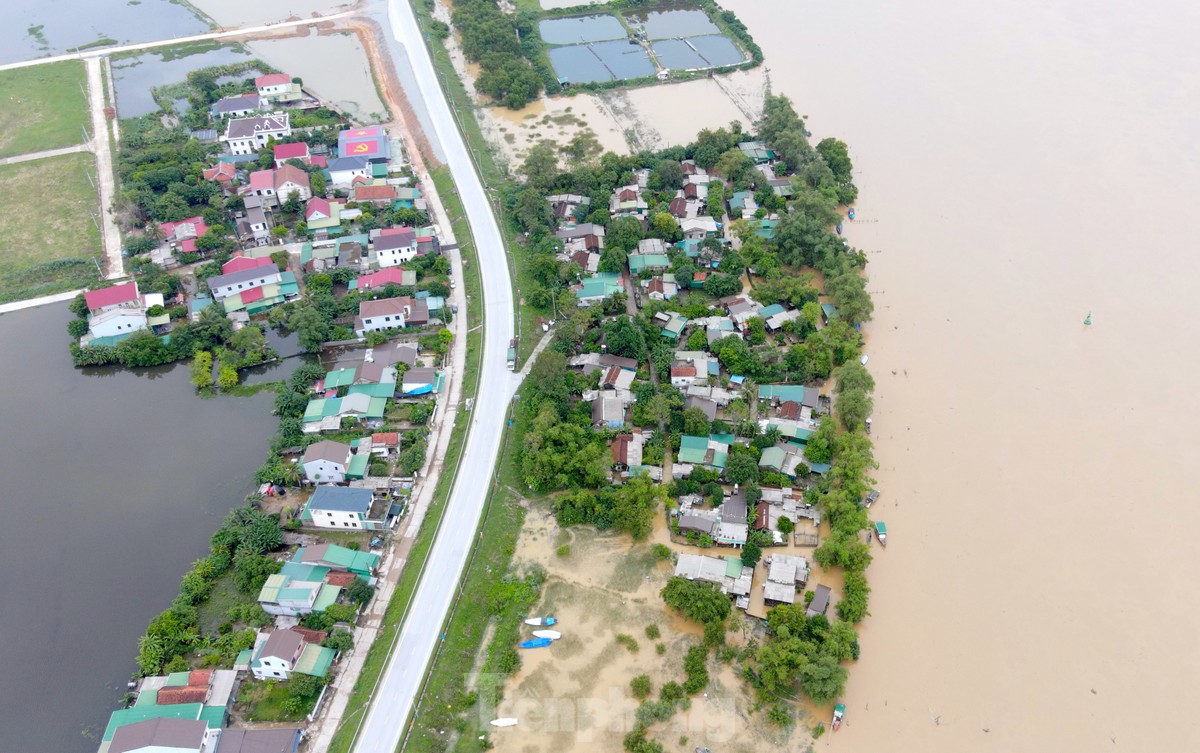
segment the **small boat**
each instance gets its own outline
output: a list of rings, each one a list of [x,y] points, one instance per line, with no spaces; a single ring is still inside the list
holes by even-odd
[[[836,233],[839,235],[841,235],[843,231],[843,227],[842,223],[838,223],[835,227]]]
[[[887,537],[887,529],[886,524],[882,521],[875,521],[874,525],[876,534],[880,544],[886,547]]]
[[[518,719],[514,718],[498,718],[490,722],[491,725],[497,727],[510,727],[518,724]]]
[[[873,489],[867,494],[865,502],[865,507],[869,509],[878,499],[880,495],[879,489]]]
[[[537,630],[532,632],[532,635],[539,638],[547,638],[551,640],[556,640],[561,639],[562,635],[559,631],[551,630]]]
[[[1089,327],[1092,323],[1092,315],[1090,311],[1089,311],[1083,323]]]
[[[525,624],[533,626],[554,626],[557,622],[556,618],[552,617],[539,617],[537,618],[529,618],[523,621]]]
[[[841,726],[845,713],[845,704],[836,704],[834,708],[831,726],[832,731],[837,731]]]
[[[539,637],[519,642],[518,647],[522,649],[530,649],[546,647],[550,646],[552,642],[551,638]]]
[[[850,220],[854,220],[856,212],[854,207],[850,207],[848,211],[848,217]]]

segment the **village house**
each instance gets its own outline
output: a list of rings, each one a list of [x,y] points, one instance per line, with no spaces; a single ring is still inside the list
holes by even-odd
[[[670,300],[675,298],[678,294],[679,287],[676,281],[675,275],[670,273],[665,273],[642,282],[642,286],[647,290],[647,297],[651,300]]]
[[[774,553],[766,556],[767,578],[763,584],[764,600],[770,604],[791,604],[795,602],[797,588],[805,584],[809,576],[809,570],[806,559],[800,556]]]
[[[273,283],[281,283],[281,273],[274,265],[250,268],[228,274],[216,275],[207,279],[207,284],[216,299],[220,300],[236,294]]]
[[[741,597],[750,594],[754,569],[744,565],[739,557],[730,556],[723,559],[701,555],[680,553],[676,562],[674,576],[715,585],[725,594]]]
[[[424,309],[423,316],[424,320],[421,324],[428,323],[428,311],[426,303],[406,297],[402,297],[363,301],[359,305],[359,313],[355,321],[355,333],[362,337],[369,332],[401,328],[409,324],[420,326],[416,320],[422,318],[420,309]]]
[[[593,425],[599,428],[618,429],[625,425],[626,402],[613,391],[605,391],[596,397],[592,403],[592,419]]]
[[[349,572],[367,578],[372,578],[382,559],[377,553],[354,550],[334,544],[322,544],[299,548],[291,561],[303,564],[324,567],[336,572]]]
[[[589,277],[583,278],[580,284],[572,286],[572,290],[576,295],[578,307],[584,307],[605,301],[617,292],[624,290],[623,278],[617,273],[599,272]]]
[[[110,344],[135,332],[147,328],[147,321],[143,299],[138,290],[136,280],[131,282],[106,288],[85,291],[84,298],[89,311],[88,318],[89,333],[81,339],[81,344],[97,343]]]
[[[319,486],[307,502],[301,515],[301,520],[316,527],[358,530],[376,530],[381,527],[377,521],[373,521],[368,518],[373,501],[373,496],[371,490],[336,486]]]
[[[562,240],[564,253],[571,254],[581,251],[599,254],[604,248],[605,228],[601,225],[589,223],[567,225],[555,232],[556,238]]]
[[[210,115],[215,119],[230,117],[245,117],[268,105],[257,93],[251,93],[236,96],[224,97],[216,101],[210,108]]]
[[[227,728],[222,730],[218,746],[215,753],[294,753],[298,751],[302,736],[301,730],[296,728],[247,729],[236,728]]]
[[[255,153],[267,145],[271,139],[279,140],[291,136],[290,116],[286,113],[274,113],[270,115],[230,119],[221,140],[226,143],[233,155],[249,155]]]
[[[255,654],[251,667],[254,676],[259,679],[289,679],[293,673],[305,674],[321,678],[326,676],[336,656],[335,650],[306,641],[303,633],[289,629],[282,629],[273,631]]]
[[[351,458],[351,449],[349,445],[329,440],[324,440],[307,446],[301,462],[307,482],[315,484],[322,483],[340,484],[345,480],[346,470]]]
[[[814,591],[814,597],[808,606],[806,613],[806,617],[813,617],[819,614],[824,615],[826,612],[830,603],[831,589],[825,585],[817,585]]]
[[[308,201],[312,196],[310,177],[307,172],[293,165],[284,164],[274,170],[273,179],[276,196],[281,203],[290,199],[293,193],[297,194],[300,201]]]
[[[337,188],[346,188],[350,187],[355,178],[369,179],[371,175],[370,162],[364,157],[354,156],[352,157],[338,157],[329,159],[326,168],[330,184]]]
[[[279,572],[268,576],[256,599],[264,611],[275,616],[293,617],[322,612],[336,602],[341,590],[340,586],[327,582],[330,568],[287,561]]]
[[[381,234],[375,237],[372,243],[372,255],[377,265],[380,269],[401,265],[414,259],[418,254],[417,238],[414,229],[407,227],[389,229],[395,231]]]
[[[386,132],[382,125],[372,125],[354,129],[343,130],[339,133],[338,146],[338,158],[357,157],[363,157],[370,163],[384,167],[383,174],[386,174],[386,166],[390,159],[390,147]],[[383,177],[383,175],[375,175],[373,170],[371,177]]]
[[[282,73],[262,75],[254,79],[258,96],[269,103],[288,104],[304,98],[300,83],[295,83],[289,75]]]
[[[680,220],[679,224],[682,230],[684,239],[690,239],[701,240],[712,237],[717,234],[719,229],[716,220],[707,214],[686,219]]]
[[[577,213],[577,207],[583,207],[585,213],[592,203],[590,197],[571,194],[558,194],[548,196],[547,200],[550,204],[555,219],[564,220],[573,218]]]
[[[649,434],[638,428],[633,428],[631,433],[618,435],[613,440],[611,447],[614,469],[625,470],[641,467],[643,458],[643,451]]]
[[[723,472],[727,462],[729,452],[734,439],[731,435],[712,435],[708,437],[685,435],[680,438],[680,447],[677,459],[678,463],[691,466],[698,465]],[[684,475],[690,472],[690,467]]]
[[[695,366],[688,364],[681,364],[670,366],[670,379],[672,387],[681,388],[685,388],[692,385],[696,381],[697,373]]]
[[[276,144],[273,149],[274,165],[276,169],[282,168],[289,159],[296,159],[307,165],[310,164],[311,157],[308,144],[304,142],[294,142],[296,143]]]
[[[393,266],[361,276],[350,282],[349,289],[364,291],[383,287],[390,284],[394,285],[411,287],[416,285],[416,271]]]
[[[400,390],[402,395],[406,397],[414,397],[429,394],[437,390],[439,381],[437,372],[434,368],[422,367],[417,367],[406,370],[401,378]]]
[[[689,321],[685,316],[677,312],[663,312],[659,311],[653,316],[651,323],[660,328],[664,336],[669,340],[673,342],[677,341]]]
[[[236,178],[236,166],[232,163],[223,161],[218,163],[213,167],[204,169],[202,173],[205,180],[216,182],[221,186],[223,191],[230,191]]]
[[[397,202],[397,187],[382,181],[374,181],[369,183],[357,183],[352,186],[350,200],[361,204],[365,203],[385,207],[390,207]]]
[[[325,233],[334,232],[340,229],[340,221],[343,204],[335,201],[331,201],[320,197],[314,197],[308,201],[305,210],[305,220],[309,234],[318,235]]]

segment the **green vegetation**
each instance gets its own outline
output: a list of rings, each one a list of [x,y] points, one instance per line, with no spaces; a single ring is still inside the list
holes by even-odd
[[[88,100],[85,91],[86,72],[82,61],[65,61],[0,71],[0,100],[4,105],[0,110],[0,157],[5,157],[59,148],[82,143],[86,139],[84,128],[89,122]],[[46,190],[26,194],[44,196]],[[42,185],[59,185],[45,180],[43,175]],[[6,208],[1,214],[10,214],[12,210]]]
[[[529,12],[519,12],[513,15],[504,14],[494,0],[453,0],[452,22],[461,35],[463,52],[469,61],[480,63],[481,71],[475,85],[479,92],[512,109],[518,109],[535,100],[547,83],[557,91],[557,83],[547,64],[539,65],[543,70],[535,69],[534,60],[541,64],[544,58],[536,25],[536,15]]]
[[[210,555],[195,562],[180,584],[180,592],[169,609],[154,618],[139,642],[138,667],[143,676],[154,675],[171,666],[190,666],[187,657],[193,655],[206,665],[230,664],[238,652],[253,645],[253,630],[217,634],[201,631],[199,607],[208,600],[222,576],[233,567],[233,581],[240,591],[262,581],[238,575],[247,560],[282,546],[282,532],[276,519],[250,507],[233,510],[210,540]],[[232,606],[229,611],[239,616],[245,614],[240,606]],[[257,573],[268,569],[256,563]]]
[[[650,678],[647,675],[643,674],[634,677],[630,682],[631,691],[634,697],[640,700],[649,696],[652,691],[652,686]]]
[[[88,178],[88,171],[94,170],[91,154],[81,153],[0,166],[0,303],[52,294],[96,284],[99,275],[96,264],[103,254],[97,217],[98,205],[97,195]],[[6,131],[0,126],[0,140]]]
[[[301,674],[294,674],[288,681],[282,681],[249,679],[239,692],[238,703],[247,707],[246,716],[248,720],[255,722],[294,722],[302,720],[312,709],[324,683],[321,679]]]

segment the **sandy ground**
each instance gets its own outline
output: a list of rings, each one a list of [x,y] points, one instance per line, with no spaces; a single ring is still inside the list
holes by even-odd
[[[538,563],[549,573],[538,613],[556,615],[563,638],[550,648],[523,652],[523,668],[507,683],[504,700],[490,717],[517,717],[521,722],[515,727],[495,731],[491,738],[498,751],[528,753],[571,753],[575,751],[620,750],[622,736],[632,727],[638,702],[630,693],[629,680],[640,673],[651,676],[654,698],[664,681],[683,681],[682,661],[687,649],[701,640],[700,626],[681,619],[665,607],[658,593],[672,573],[673,565],[654,561],[650,542],[635,544],[624,535],[602,535],[585,526],[562,531],[544,506],[535,506],[528,517],[514,556],[516,565]],[[733,667],[711,660],[709,669],[712,680],[705,691],[692,698],[690,710],[678,712],[670,721],[652,726],[650,735],[670,751],[692,751],[695,746],[738,752],[803,749],[808,740],[805,728],[816,724],[807,720],[787,729],[775,728],[750,715],[750,701]],[[621,632],[634,637],[640,646],[635,654],[615,641]],[[644,629],[651,624],[659,626],[663,637],[649,640]],[[728,636],[732,645],[742,645],[747,635],[739,631]],[[554,551],[565,543],[571,545],[568,557],[558,557]],[[660,641],[666,649],[660,656],[654,646]],[[738,621],[749,631],[749,621]]]

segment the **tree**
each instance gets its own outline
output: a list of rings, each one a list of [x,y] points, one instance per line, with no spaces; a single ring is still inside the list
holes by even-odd
[[[839,665],[837,657],[826,653],[820,653],[800,666],[797,673],[797,679],[802,690],[818,705],[830,702],[842,694],[847,676],[847,670]]]
[[[725,470],[725,477],[732,484],[743,484],[749,481],[758,479],[759,467],[753,456],[748,453],[734,453],[729,456]]]
[[[206,351],[197,351],[190,366],[192,383],[197,389],[203,389],[212,386],[213,382],[212,372],[213,362],[212,354]]]
[[[145,329],[133,334],[115,346],[115,354],[119,362],[125,367],[148,367],[161,365],[175,360],[177,354],[172,347]]]
[[[676,242],[682,238],[682,231],[680,226],[672,215],[666,212],[656,212],[651,219],[649,233],[653,237],[660,238],[668,243],[672,243]]]
[[[743,548],[741,558],[743,565],[747,567],[755,567],[762,556],[762,551],[760,546],[756,543],[752,541],[748,541]]]
[[[688,435],[699,436],[706,436],[710,433],[711,422],[708,417],[702,409],[697,407],[686,408],[683,414],[683,432]]]
[[[232,575],[233,580],[238,589],[247,593],[258,593],[269,576],[280,571],[283,564],[271,558],[258,554],[242,553],[235,558]]]
[[[353,639],[351,633],[343,629],[335,629],[330,633],[322,644],[324,646],[339,652],[348,652],[353,646]]]
[[[873,377],[863,364],[856,359],[845,363],[834,372],[836,383],[835,391],[839,393],[856,390],[868,393],[873,392],[875,385]]]
[[[653,517],[661,498],[661,488],[647,476],[639,475],[631,479],[617,491],[611,514],[614,528],[631,534],[635,541],[641,541],[648,537],[652,529]]]
[[[218,387],[223,391],[228,391],[238,384],[238,374],[235,368],[226,364],[221,364],[219,368],[217,382]]]
[[[719,181],[710,181],[706,203],[708,210],[710,216],[719,221],[721,220],[724,214],[725,189],[723,183]]]
[[[656,168],[656,173],[658,177],[661,188],[665,190],[675,190],[681,188],[683,184],[684,175],[680,163],[674,160],[664,160],[659,162]]]
[[[607,246],[601,253],[599,263],[597,268],[599,272],[616,273],[621,273],[625,270],[628,260],[628,256],[625,250],[617,246]]]
[[[853,325],[869,319],[873,311],[873,303],[865,287],[866,279],[855,271],[848,271],[828,281],[827,286],[830,296],[837,307],[841,317]]]
[[[357,578],[347,591],[347,598],[353,603],[357,605],[365,605],[371,599],[374,594],[374,587],[370,585],[365,581]]]
[[[608,352],[614,355],[644,361],[646,357],[644,333],[626,316],[622,316],[605,322],[604,327],[605,341],[608,347]]]
[[[310,186],[314,197],[324,197],[326,190],[326,180],[322,172],[318,170],[315,170],[309,174],[310,182]]]
[[[850,623],[856,623],[862,620],[868,614],[867,605],[870,590],[865,575],[858,571],[851,571],[846,573],[843,585],[843,599],[836,605],[839,618]]]
[[[687,349],[696,351],[705,352],[708,348],[707,333],[702,329],[697,329],[690,334],[687,340]]]
[[[697,581],[690,581],[685,578],[677,576],[671,578],[660,593],[667,605],[681,612],[688,618],[698,622],[723,621],[730,615],[730,599],[713,584]]]
[[[721,298],[741,292],[742,286],[740,279],[731,275],[718,273],[709,274],[703,285],[704,292],[715,298]]]
[[[863,391],[858,389],[849,389],[839,393],[836,399],[835,411],[844,427],[850,431],[858,431],[864,426],[873,409],[873,399]]]
[[[520,170],[529,185],[540,190],[548,187],[558,173],[558,158],[556,145],[551,140],[543,140],[530,148]]]
[[[610,224],[606,230],[605,241],[606,248],[614,247],[628,252],[635,248],[640,240],[645,237],[643,227],[640,221],[632,217],[621,217]]]
[[[780,516],[777,523],[777,530],[784,535],[790,535],[794,530],[794,523],[788,516]]]
[[[82,337],[89,332],[89,328],[88,321],[83,319],[73,319],[68,322],[67,328],[70,336],[77,339]]]
[[[312,305],[306,305],[296,309],[287,319],[287,328],[297,333],[299,343],[309,352],[317,352],[320,348],[321,344],[328,340],[331,333],[331,326],[324,316]]]

